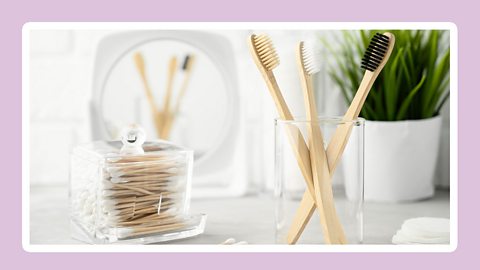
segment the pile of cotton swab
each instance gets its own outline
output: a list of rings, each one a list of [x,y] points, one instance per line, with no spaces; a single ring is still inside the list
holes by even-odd
[[[120,239],[173,231],[185,228],[191,225],[189,220],[185,218],[186,174],[186,166],[184,157],[165,152],[165,154],[147,154],[140,156],[125,156],[107,157],[103,166],[101,182],[92,180],[85,183],[82,190],[72,204],[73,210],[77,212],[81,218],[82,224],[88,227],[88,231],[103,235],[113,236]]]
[[[170,231],[182,228],[186,225],[182,217],[184,205],[185,186],[179,180],[184,174],[183,169],[185,165],[174,157],[166,155],[154,154],[156,155],[130,156],[107,159],[104,172],[104,181],[102,181],[102,194],[101,207],[102,213],[105,218],[105,224],[112,229],[118,238],[122,238]]]

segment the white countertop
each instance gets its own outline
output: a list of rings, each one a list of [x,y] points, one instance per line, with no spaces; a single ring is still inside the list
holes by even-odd
[[[197,199],[192,201],[190,213],[206,213],[208,216],[205,234],[192,238],[171,242],[177,244],[218,244],[231,237],[242,241],[246,241],[250,244],[274,244],[274,199],[267,195],[224,199]],[[437,191],[435,198],[416,202],[397,204],[373,203],[365,203],[364,212],[364,244],[390,244],[392,237],[400,227],[403,221],[410,218],[424,216],[449,218],[449,191]],[[81,244],[81,242],[71,238],[69,230],[68,199],[67,187],[32,187],[30,201],[30,238],[31,244]]]

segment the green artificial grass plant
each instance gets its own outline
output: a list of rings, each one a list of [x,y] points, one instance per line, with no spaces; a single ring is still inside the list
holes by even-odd
[[[433,117],[437,115],[449,96],[450,47],[444,38],[448,35],[448,31],[432,30],[396,30],[391,31],[395,36],[395,47],[389,60],[373,86],[360,115],[368,120],[387,121],[395,121],[413,119],[423,119]],[[360,62],[372,36],[377,32],[383,33],[387,31],[362,31],[358,32],[344,31],[341,39],[337,40],[340,45],[335,49],[327,43],[329,49],[335,57],[335,66],[331,67],[329,73],[331,77],[341,90],[346,102],[350,103],[362,79],[364,72],[360,67]]]

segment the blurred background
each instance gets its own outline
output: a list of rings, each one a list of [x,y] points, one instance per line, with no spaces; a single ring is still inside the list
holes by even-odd
[[[29,69],[30,75],[29,92],[30,96],[31,154],[31,177],[30,182],[32,186],[53,185],[68,185],[69,156],[73,146],[92,140],[92,129],[97,128],[91,123],[89,107],[94,94],[92,89],[96,51],[100,41],[105,37],[121,33],[121,31],[95,30],[31,30],[30,35]],[[264,191],[273,177],[273,118],[277,116],[272,102],[261,77],[252,61],[247,47],[246,38],[251,31],[209,31],[226,39],[233,53],[232,57],[236,72],[235,76],[238,84],[237,92],[242,116],[234,125],[242,125],[244,128],[239,139],[245,147],[241,169],[245,170],[245,187],[250,192]],[[303,115],[303,103],[294,60],[293,48],[298,40],[312,38],[324,38],[334,40],[335,31],[258,31],[270,34],[279,52],[282,63],[276,72],[278,79],[294,115]],[[346,107],[338,86],[334,84],[326,73],[326,69],[319,74],[316,87],[319,113],[323,115],[342,115]],[[449,104],[448,100],[441,113],[443,119],[441,149],[437,170],[436,185],[443,187],[449,187],[449,135]],[[220,100],[223,93],[206,92],[198,93],[189,90],[186,107],[198,106],[198,110],[192,109],[193,113],[200,112],[211,104],[200,103],[196,105],[191,101],[202,97],[206,100],[215,100],[211,95],[217,94]],[[213,124],[211,128],[230,120],[215,118],[221,112],[223,104],[216,102],[218,110],[202,116],[209,119],[205,122]],[[111,104],[125,104],[127,97],[114,92],[117,85],[112,85],[108,91]],[[124,65],[131,64],[131,70],[125,71],[119,70],[115,78],[125,78],[125,72],[131,72],[132,79],[137,83],[138,77],[131,62]],[[166,71],[160,70],[158,82],[151,80],[158,88],[162,88],[165,83]],[[156,63],[166,70],[168,57],[154,56],[161,60]],[[205,70],[208,66],[201,64],[194,68]],[[138,101],[140,105],[148,105],[144,99]],[[136,97],[140,97],[144,94],[140,88]],[[198,83],[202,76],[198,76],[193,83]],[[183,61],[183,55],[179,55],[179,62]]]

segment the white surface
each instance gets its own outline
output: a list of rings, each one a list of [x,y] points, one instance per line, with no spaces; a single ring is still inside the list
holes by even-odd
[[[204,234],[194,238],[171,242],[175,244],[219,244],[230,238],[234,238],[238,241],[246,241],[250,244],[274,244],[274,200],[267,195],[230,199],[208,199],[192,201],[191,213],[204,213],[208,214],[206,229]],[[364,244],[391,244],[392,237],[406,219],[424,216],[449,218],[449,193],[445,191],[437,191],[436,196],[429,200],[400,204],[366,203],[364,215],[365,227],[365,233]],[[31,244],[82,244],[75,240],[70,237],[69,230],[68,203],[68,193],[66,187],[31,187],[30,239]]]

